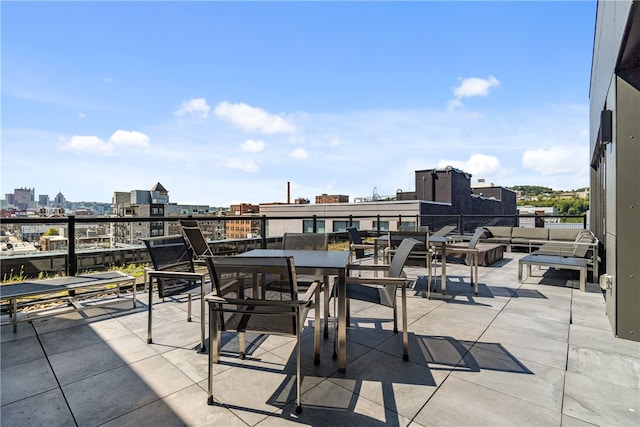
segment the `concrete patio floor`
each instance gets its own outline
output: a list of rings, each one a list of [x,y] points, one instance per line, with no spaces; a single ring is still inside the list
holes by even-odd
[[[154,344],[146,344],[146,295],[139,293],[139,306],[134,311],[129,302],[19,324],[15,335],[9,325],[1,328],[1,426],[94,426],[153,425],[280,426],[284,425],[369,426],[525,426],[610,426],[640,426],[640,343],[614,338],[606,315],[604,298],[597,285],[588,283],[587,292],[579,292],[576,273],[538,270],[520,286],[517,281],[517,253],[506,253],[504,260],[489,267],[480,267],[480,296],[474,296],[469,284],[468,267],[448,264],[448,296],[437,293],[426,299],[425,268],[406,267],[409,278],[420,278],[408,294],[410,361],[402,361],[401,334],[392,334],[391,309],[353,301],[351,306],[352,316],[347,335],[347,372],[339,375],[333,355],[333,335],[323,341],[321,366],[313,366],[312,317],[303,337],[302,414],[295,414],[295,375],[294,340],[282,337],[256,337],[245,361],[235,356],[236,339],[225,335],[222,360],[215,368],[214,388],[215,406],[207,406],[207,355],[199,352],[199,318],[186,322],[186,301],[168,300],[154,303]],[[199,314],[199,300],[194,301],[194,313]]]

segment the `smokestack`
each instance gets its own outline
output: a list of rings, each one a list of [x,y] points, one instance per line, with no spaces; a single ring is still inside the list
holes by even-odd
[[[290,204],[290,183],[288,180],[287,185],[287,204]]]

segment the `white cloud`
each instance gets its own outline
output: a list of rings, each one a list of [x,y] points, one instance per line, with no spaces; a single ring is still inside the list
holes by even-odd
[[[150,146],[150,140],[148,136],[143,133],[135,131],[130,131],[118,130],[110,137],[109,142],[115,145],[129,146],[142,148],[146,148]]]
[[[491,88],[500,84],[500,81],[493,76],[489,76],[487,79],[477,78],[478,77],[464,78],[460,78],[461,82],[460,85],[454,88],[454,94],[455,98],[447,102],[448,109],[451,110],[463,106],[461,100],[462,98],[478,96],[487,97]]]
[[[117,154],[117,148],[147,148],[150,144],[150,140],[148,136],[143,133],[135,131],[116,130],[107,142],[96,136],[91,136],[75,135],[64,141],[59,145],[62,150],[73,151],[80,153],[90,153],[108,156]]]
[[[194,98],[189,100],[182,102],[181,106],[174,113],[175,115],[180,117],[189,115],[190,116],[194,116],[200,118],[207,118],[210,110],[210,106],[206,102],[206,98]]]
[[[239,103],[233,104],[225,101],[218,104],[214,110],[215,115],[238,126],[246,132],[250,132],[254,131],[268,134],[283,133],[293,133],[297,130],[294,125],[290,123],[281,116],[268,113],[262,109],[248,105],[244,103]]]
[[[289,156],[296,159],[304,159],[308,157],[309,155],[307,151],[302,148],[298,148],[289,153]]]
[[[472,154],[468,160],[439,160],[437,167],[439,168],[443,168],[447,166],[451,166],[469,173],[476,177],[487,177],[494,176],[500,173],[502,169],[499,159],[495,157],[481,154]]]
[[[84,119],[86,118],[86,114],[85,114],[81,112],[78,113],[78,118],[80,119]]]
[[[96,136],[88,136],[74,135],[62,144],[61,147],[64,150],[74,151],[84,153],[92,153],[105,155],[109,155],[113,154],[113,145],[106,142]]]
[[[494,77],[490,75],[488,79],[476,78],[475,77],[471,78],[462,79],[462,83],[454,89],[454,94],[457,99],[474,96],[487,96],[491,87],[499,85],[501,83]]]
[[[260,140],[256,140],[248,139],[243,143],[241,147],[243,151],[248,152],[255,153],[264,151],[265,145],[264,141]]]
[[[556,146],[548,148],[541,148],[525,151],[522,156],[522,167],[531,169],[540,174],[546,176],[567,173],[574,173],[584,169],[588,163],[588,146],[584,145],[567,145],[563,146]]]
[[[259,171],[258,166],[252,161],[245,161],[237,159],[229,159],[225,162],[224,166],[229,169],[235,169],[250,173],[255,173]]]

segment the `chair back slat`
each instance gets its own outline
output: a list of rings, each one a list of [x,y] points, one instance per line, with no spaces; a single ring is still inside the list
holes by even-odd
[[[362,245],[363,241],[361,235],[359,231],[356,227],[347,227],[347,231],[349,235],[350,243],[356,245]],[[365,257],[365,250],[360,248],[354,249],[356,259],[361,259]]]
[[[389,268],[388,275],[390,277],[402,277],[402,271],[411,252],[416,246],[420,245],[424,245],[424,243],[412,238],[405,238],[398,247],[393,257]]]
[[[298,293],[294,262],[292,257],[227,257],[217,256],[211,258],[217,275],[216,280],[225,291],[223,297],[227,301],[216,310],[222,314],[223,330],[248,331],[266,333],[279,333],[295,335],[299,329],[293,306],[279,303],[298,300]]]
[[[483,228],[479,227],[478,229],[477,227],[469,243],[469,249],[475,249],[481,237],[484,235],[485,231]]]
[[[193,253],[196,257],[201,258],[205,256],[209,256],[213,254],[200,228],[195,220],[180,220],[182,230]]]
[[[445,225],[433,233],[432,236],[443,237],[455,230],[457,226],[455,225]]]
[[[418,245],[413,249],[415,250],[426,251],[428,247],[429,243],[429,234],[428,229],[424,231],[405,231],[401,230],[395,231],[388,231],[388,249],[392,250],[397,249],[396,244],[398,237],[402,238],[401,242],[405,239],[409,238],[414,239],[418,241]]]
[[[193,260],[193,256],[184,238],[180,235],[165,236],[142,239],[149,253],[153,266],[154,271],[194,272]],[[158,286],[158,291],[160,298],[177,295],[199,286],[197,281],[181,279],[168,279],[164,278],[157,280]]]
[[[324,233],[285,233],[283,236],[283,241],[282,248],[286,250],[328,250],[328,234]]]

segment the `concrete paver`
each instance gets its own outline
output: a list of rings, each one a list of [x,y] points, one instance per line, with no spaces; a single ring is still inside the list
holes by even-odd
[[[214,407],[206,404],[208,354],[200,352],[199,299],[193,301],[194,322],[186,323],[186,300],[154,301],[153,344],[146,344],[147,296],[140,292],[138,309],[132,309],[129,302],[20,324],[16,335],[8,324],[0,330],[1,356],[1,425],[119,426],[124,425],[228,425],[273,426],[292,425],[433,426],[437,425],[474,426],[484,425],[605,426],[640,425],[640,343],[614,338],[606,316],[604,299],[597,286],[590,283],[585,293],[578,290],[577,276],[566,272],[540,271],[520,285],[517,281],[517,260],[522,254],[508,253],[498,266],[480,267],[480,293],[476,297],[469,286],[468,266],[449,265],[448,296],[434,291],[427,300],[424,268],[411,266],[404,269],[409,277],[418,279],[415,288],[408,291],[410,361],[402,361],[400,334],[392,334],[392,310],[354,301],[347,336],[347,373],[339,374],[333,354],[333,327],[328,340],[322,339],[321,366],[313,365],[313,318],[302,338],[302,414],[295,414],[295,385],[294,340],[284,337],[247,337],[254,344],[245,361],[236,358],[237,339],[224,335],[221,363],[214,367]]]

